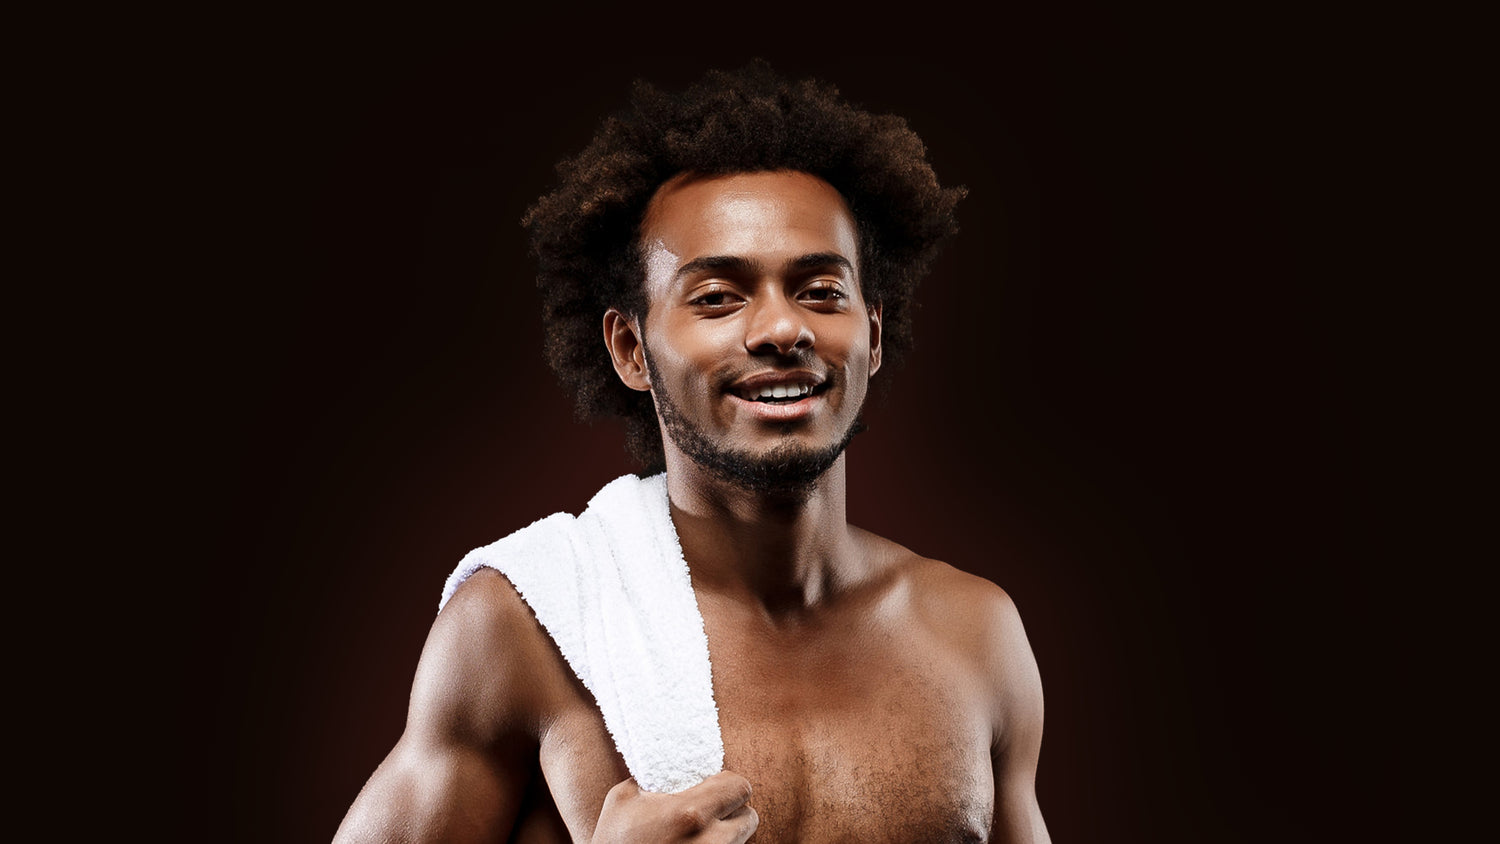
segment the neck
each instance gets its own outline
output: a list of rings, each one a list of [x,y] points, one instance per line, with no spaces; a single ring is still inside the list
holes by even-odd
[[[841,588],[861,578],[861,556],[854,551],[852,534],[846,521],[845,456],[841,456],[809,489],[771,493],[747,489],[710,475],[688,457],[668,451],[667,481],[672,517],[696,587],[729,596],[756,601],[772,613],[804,611],[832,598]]]

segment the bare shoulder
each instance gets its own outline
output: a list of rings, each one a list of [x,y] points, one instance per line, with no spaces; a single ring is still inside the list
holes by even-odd
[[[473,841],[502,839],[517,818],[533,764],[545,710],[539,677],[548,669],[539,624],[506,578],[483,568],[461,586],[438,614],[431,628],[413,682],[405,731],[356,798],[334,841],[341,843],[372,841]]]
[[[989,579],[970,573],[943,561],[923,556],[893,541],[865,532],[865,538],[881,561],[893,584],[900,586],[905,597],[924,622],[972,641],[1015,635],[1019,631],[1020,615],[1010,595],[1001,587]]]
[[[927,609],[941,613],[966,627],[986,629],[993,625],[1003,625],[1019,620],[1019,613],[1010,595],[1000,586],[991,580],[960,569],[946,562],[919,556],[910,567],[916,588],[915,594]]]
[[[463,582],[438,614],[433,626],[434,636],[457,634],[457,638],[487,645],[513,643],[518,639],[523,640],[536,628],[536,621],[530,609],[510,581],[502,573],[487,567],[480,567]]]
[[[538,733],[546,707],[540,695],[542,671],[552,662],[551,644],[528,606],[508,579],[494,569],[480,568],[461,585],[439,613],[428,636],[414,684],[409,722],[435,721],[447,729],[473,730],[469,737],[483,741],[499,738],[501,733]]]
[[[895,542],[868,534],[914,617],[947,654],[960,657],[990,685],[991,694],[1013,713],[1040,707],[1041,688],[1035,660],[1017,605],[1003,588],[989,579],[962,570],[948,563],[920,555]]]

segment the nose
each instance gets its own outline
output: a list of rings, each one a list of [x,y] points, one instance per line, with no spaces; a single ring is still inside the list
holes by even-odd
[[[810,348],[814,345],[815,337],[805,311],[785,295],[775,294],[759,297],[751,306],[750,318],[746,331],[746,348],[753,354],[777,353],[783,355]]]

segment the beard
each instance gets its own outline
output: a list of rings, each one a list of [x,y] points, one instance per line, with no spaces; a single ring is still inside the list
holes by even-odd
[[[761,453],[733,449],[713,438],[683,412],[666,390],[658,387],[653,395],[665,433],[682,452],[717,479],[751,492],[782,496],[804,497],[812,491],[823,474],[832,467],[856,434],[864,428],[858,415],[836,442],[821,448],[804,447],[788,439]],[[645,360],[653,384],[664,384],[649,351],[645,349]],[[793,425],[789,424],[784,427],[788,433]]]

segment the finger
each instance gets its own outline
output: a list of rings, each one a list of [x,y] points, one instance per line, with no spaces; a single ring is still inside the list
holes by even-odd
[[[752,790],[750,782],[742,776],[728,771],[722,771],[709,777],[697,785],[685,790],[682,794],[703,817],[718,819],[724,818],[743,806],[751,796]]]
[[[758,814],[754,808],[748,805],[743,805],[738,809],[732,812],[721,820],[715,830],[716,833],[724,833],[722,840],[728,844],[744,844],[754,833],[758,827],[759,819]]]

